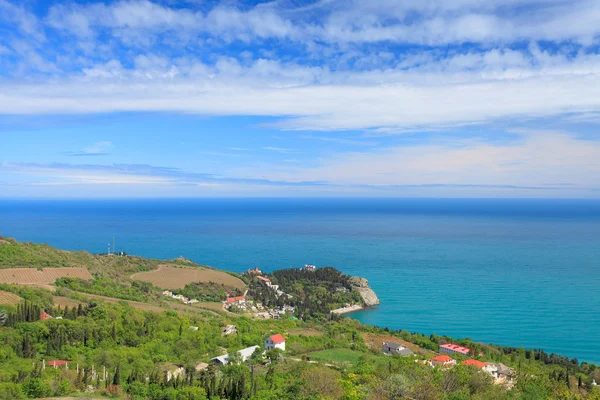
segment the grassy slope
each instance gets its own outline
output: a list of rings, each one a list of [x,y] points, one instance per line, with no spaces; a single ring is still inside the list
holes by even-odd
[[[200,266],[188,260],[158,260],[132,256],[121,257],[93,254],[86,251],[69,251],[57,249],[49,245],[24,242],[19,242],[13,239],[0,236],[0,269],[15,268],[46,268],[69,267],[87,268],[92,275],[104,277],[129,286],[132,282],[131,275],[137,273],[157,270],[160,266],[185,267],[201,267],[215,273],[225,274],[225,278],[234,279],[229,272],[215,270],[205,266]],[[149,294],[150,303],[164,303],[157,289],[155,294]],[[220,308],[220,304],[201,304],[206,308],[213,310]],[[176,307],[183,306],[177,303],[168,305]]]
[[[181,266],[198,267],[198,265],[190,261],[176,260],[156,260],[133,256],[120,257],[92,254],[86,251],[70,251],[57,249],[49,245],[24,242],[19,242],[13,239],[0,236],[0,268],[42,268],[75,267],[86,268],[93,274],[98,274],[115,279],[129,278],[133,273],[155,270],[161,265],[170,266]]]

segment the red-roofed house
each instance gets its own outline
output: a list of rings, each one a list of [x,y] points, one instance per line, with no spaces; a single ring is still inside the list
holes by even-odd
[[[54,368],[62,366],[68,366],[68,360],[51,360],[53,361],[49,361],[47,365],[50,367],[54,367]]]
[[[40,315],[40,319],[43,321],[47,320],[52,318],[52,316],[45,312],[42,312]]]
[[[268,350],[276,348],[282,349],[280,350],[285,351],[285,338],[280,334],[275,334],[277,335],[273,335],[266,339],[264,344],[265,350]]]
[[[237,302],[238,303],[242,305],[245,305],[245,298],[242,296],[239,296],[235,297],[230,297],[227,299],[227,303],[230,305],[231,305]]]
[[[271,281],[269,281],[271,280],[267,278],[262,276],[258,276],[256,277],[266,283],[269,283],[269,285]]]
[[[431,359],[432,366],[447,367],[453,366],[456,364],[456,360],[455,360],[450,357],[446,355],[440,355],[435,357]]]
[[[440,352],[451,354],[458,353],[464,355],[468,355],[471,351],[471,349],[466,347],[461,346],[454,344],[442,344],[444,345],[440,345]]]
[[[482,362],[478,360],[473,359],[469,359],[462,362],[463,365],[467,365],[474,366],[474,367],[482,369],[486,367],[488,365],[484,362]]]

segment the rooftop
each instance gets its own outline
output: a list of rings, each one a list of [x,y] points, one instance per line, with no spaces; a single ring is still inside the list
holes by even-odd
[[[464,354],[468,354],[471,350],[470,348],[465,347],[454,344],[446,344],[440,345],[441,350],[442,349],[447,349],[456,352]]]
[[[270,336],[270,339],[274,342],[272,343],[277,344],[284,343],[285,342],[285,338],[280,334],[278,334]]]
[[[454,360],[450,357],[446,355],[440,355],[433,358],[432,357],[432,361],[437,361],[445,363],[448,362],[452,361]]]
[[[483,368],[487,366],[487,364],[478,360],[473,359],[469,359],[462,362],[463,365],[470,365],[479,368]]]

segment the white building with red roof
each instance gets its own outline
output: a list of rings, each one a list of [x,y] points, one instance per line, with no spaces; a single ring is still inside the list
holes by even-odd
[[[440,352],[450,354],[454,354],[456,353],[464,355],[468,355],[471,351],[471,349],[466,347],[461,346],[454,344],[442,344],[444,345],[440,345]]]
[[[265,340],[264,345],[265,350],[270,350],[276,348],[278,348],[285,352],[285,338],[280,334],[276,334],[271,336]]]
[[[451,367],[455,365],[456,364],[456,360],[455,360],[450,357],[446,355],[440,355],[431,359],[431,363],[433,367]]]

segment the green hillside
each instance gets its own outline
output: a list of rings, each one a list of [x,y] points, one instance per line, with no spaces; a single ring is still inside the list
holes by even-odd
[[[78,290],[59,288],[60,296],[43,288],[2,284],[0,290],[19,296],[24,301],[0,305],[0,400],[57,397],[171,400],[269,400],[292,399],[374,400],[393,399],[497,400],[504,399],[540,400],[555,399],[580,400],[600,400],[600,391],[592,382],[600,380],[600,370],[597,366],[538,350],[494,346],[446,337],[388,330],[369,326],[344,318],[313,317],[310,322],[295,318],[255,319],[223,312],[216,312],[176,303],[161,306],[153,295],[153,287],[147,294],[141,285],[115,279],[144,267],[153,268],[166,262],[132,257],[104,257],[82,252],[66,252],[49,247],[2,239],[2,257],[8,266],[31,266],[36,262],[44,266],[60,260],[70,267],[75,262],[89,263],[96,277],[93,282],[75,280]],[[472,348],[480,362],[504,365],[511,373],[509,382],[495,382],[489,372],[462,363],[468,357],[452,355],[458,364],[444,368],[426,365],[444,343],[454,343]],[[262,348],[265,338],[281,333],[286,340],[285,351],[255,352],[246,360],[234,355],[239,350],[255,345]],[[383,355],[381,345],[385,340],[406,344],[416,355],[406,357]],[[145,294],[140,301],[120,301],[117,295],[137,295],[133,287]],[[229,365],[211,364],[211,359],[226,353],[231,355]],[[81,294],[85,290],[114,290],[105,297]],[[226,336],[222,328],[234,324],[237,332]],[[69,361],[68,366],[52,367],[51,360]],[[42,311],[53,317],[42,320]]]
[[[130,256],[122,257],[92,254],[86,251],[70,251],[57,249],[49,245],[24,242],[19,242],[13,239],[0,236],[0,268],[48,268],[69,267],[86,268],[93,274],[102,274],[110,277],[119,278],[136,272],[147,271],[158,268],[158,264],[173,263],[186,263],[182,261],[164,261],[145,259],[140,257]]]

